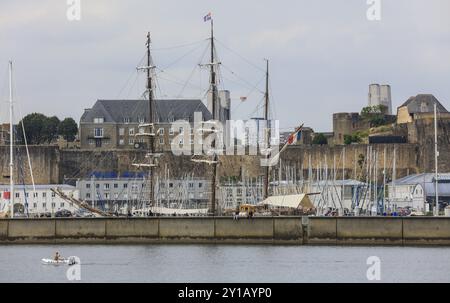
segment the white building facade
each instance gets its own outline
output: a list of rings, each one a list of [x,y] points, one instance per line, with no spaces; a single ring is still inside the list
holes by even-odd
[[[34,215],[48,214],[49,213],[53,214],[61,210],[68,210],[72,212],[78,210],[78,207],[72,203],[62,198],[52,191],[52,189],[57,189],[62,192],[67,196],[77,199],[79,198],[79,191],[76,187],[64,184],[56,184],[54,185],[36,185],[34,189],[32,185],[16,185],[14,188],[14,194],[12,198],[14,199],[15,211],[20,208],[25,214]],[[0,201],[0,212],[7,211],[10,205],[10,190],[9,185],[0,185],[0,192],[1,196]]]

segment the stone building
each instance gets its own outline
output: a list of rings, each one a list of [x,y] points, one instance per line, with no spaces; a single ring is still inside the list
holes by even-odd
[[[444,106],[431,94],[420,94],[410,98],[400,106],[397,110],[397,124],[410,123],[417,119],[423,118],[432,114],[434,115],[434,104],[436,103],[437,107],[437,111],[440,116],[450,116],[448,112]]]
[[[98,100],[91,109],[86,109],[81,118],[79,136],[82,149],[146,149],[148,144],[148,136],[136,136],[142,129],[138,126],[148,122],[149,112],[148,100]],[[201,100],[183,99],[177,99],[175,100],[155,100],[155,150],[160,151],[165,151],[169,150],[174,136],[183,131],[179,129],[176,130],[172,128],[172,123],[176,121],[183,120],[194,123],[194,113],[201,113],[203,121],[211,120],[212,116]]]
[[[0,145],[5,145],[9,144],[9,124],[5,123],[0,125]]]
[[[391,87],[388,85],[371,84],[369,87],[368,102],[368,106],[375,106],[382,105],[386,107],[386,114],[391,115],[392,113]]]

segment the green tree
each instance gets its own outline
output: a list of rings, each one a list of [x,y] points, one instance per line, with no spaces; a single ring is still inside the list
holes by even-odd
[[[355,134],[351,134],[353,135],[344,135],[344,144],[348,145],[354,143],[360,143],[362,140],[360,136],[361,135]]]
[[[55,116],[51,116],[53,117],[47,117],[44,121],[42,137],[41,143],[51,143],[55,140],[57,139],[58,133],[58,128],[60,124],[60,120]]]
[[[320,133],[316,135],[312,141],[312,144],[317,145],[327,145],[328,143],[326,136],[322,133]]]
[[[71,118],[65,118],[64,120],[60,122],[58,129],[58,134],[62,136],[65,140],[69,142],[73,142],[75,139],[78,132],[78,126],[76,122]]]
[[[22,128],[22,123],[26,134],[27,143],[33,145],[41,144],[43,139],[44,130],[47,117],[45,115],[38,113],[33,113],[24,117],[19,123],[17,129],[17,139],[20,144],[25,144],[25,140]]]
[[[377,106],[372,106],[364,107],[361,112],[361,117],[369,121],[371,127],[376,127],[387,124],[386,116],[385,115],[387,111],[387,107],[384,105],[375,105]]]

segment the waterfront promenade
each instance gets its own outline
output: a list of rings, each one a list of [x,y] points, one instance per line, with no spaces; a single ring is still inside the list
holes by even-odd
[[[65,218],[43,219],[0,219],[0,244],[66,243],[83,244],[112,244],[117,243],[137,244],[141,243],[244,244],[263,244],[322,245],[393,245],[397,246],[434,245],[450,246],[450,218],[446,217],[437,218],[433,217],[257,217],[250,219],[243,218],[236,220],[230,217],[153,217],[149,218]]]

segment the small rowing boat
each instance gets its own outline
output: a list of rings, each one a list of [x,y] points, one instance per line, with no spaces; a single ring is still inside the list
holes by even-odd
[[[74,265],[77,263],[75,257],[71,257],[67,258],[61,258],[57,260],[49,258],[45,258],[41,259],[42,264],[47,265],[66,265],[64,264],[70,265]]]

